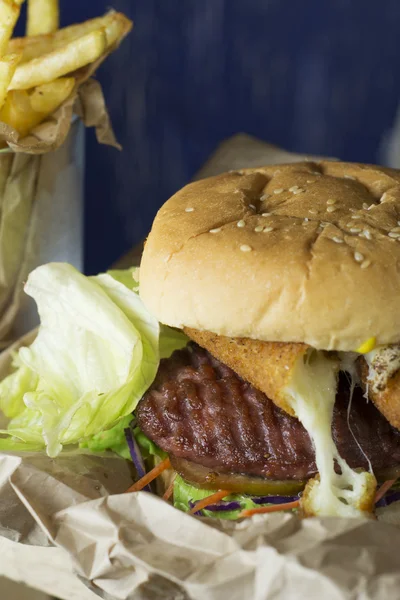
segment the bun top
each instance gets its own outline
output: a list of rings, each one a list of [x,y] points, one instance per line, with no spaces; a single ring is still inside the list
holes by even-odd
[[[140,294],[148,309],[163,323],[180,328],[184,326],[232,337],[246,337],[265,341],[304,342],[318,349],[354,351],[369,338],[376,337],[377,344],[400,342],[400,171],[369,165],[322,161],[270,166],[231,172],[189,184],[171,198],[157,214],[143,254],[140,273]]]

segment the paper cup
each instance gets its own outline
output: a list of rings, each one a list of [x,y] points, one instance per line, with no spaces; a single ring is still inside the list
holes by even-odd
[[[4,347],[37,325],[38,317],[34,302],[23,293],[23,285],[30,271],[42,264],[52,261],[67,261],[82,271],[83,265],[83,209],[84,187],[84,126],[75,116],[65,142],[57,150],[40,155],[32,155],[10,152],[0,153],[0,199],[1,205],[0,228],[0,347]]]

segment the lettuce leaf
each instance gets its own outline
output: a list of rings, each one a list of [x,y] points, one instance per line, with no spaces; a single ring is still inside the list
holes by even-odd
[[[152,457],[157,457],[164,460],[168,455],[151,440],[141,431],[139,427],[135,427],[134,432],[133,432],[136,440],[145,459]]]
[[[119,282],[123,284],[129,289],[137,293],[139,290],[139,267],[130,267],[132,268],[121,270],[109,270],[107,273],[114,279]]]
[[[173,352],[177,349],[185,347],[189,341],[189,339],[182,331],[168,327],[160,323],[160,340],[159,346],[160,354],[160,358],[166,358],[170,357]]]
[[[184,512],[188,512],[193,503],[209,496],[214,492],[207,490],[197,488],[189,484],[178,474],[175,479],[173,496],[174,502],[174,506],[178,509]],[[241,494],[232,494],[223,500],[230,502],[238,502],[240,505],[240,509],[229,511],[211,511],[204,509],[200,512],[201,515],[215,518],[231,520],[236,520],[242,510],[248,509],[259,508],[263,506],[268,506],[272,503],[259,504],[252,501],[251,497]]]
[[[86,440],[81,441],[79,445],[82,448],[87,448],[93,452],[100,453],[107,451],[112,451],[124,458],[130,460],[131,458],[129,449],[125,435],[125,429],[128,428],[132,420],[132,415],[130,414],[118,420],[116,425],[97,434]]]
[[[156,319],[147,311],[136,292],[137,284],[133,278],[135,270],[119,271],[86,278],[70,265],[63,263],[54,263],[38,267],[29,277],[25,290],[36,301],[41,321],[38,336],[29,348],[20,348],[17,358],[19,368],[0,384],[0,409],[11,419],[6,430],[0,431],[5,437],[0,438],[0,450],[20,449],[22,445],[45,448],[49,456],[56,456],[66,444],[84,443],[90,439],[95,444],[94,436],[117,427],[107,434],[107,447],[117,447],[124,427],[119,420],[130,415],[156,375],[160,357],[160,327]],[[185,345],[184,339],[177,338],[175,331],[162,328],[166,343],[170,351]]]

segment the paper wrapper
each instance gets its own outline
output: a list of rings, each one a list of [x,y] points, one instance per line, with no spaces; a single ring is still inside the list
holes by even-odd
[[[80,269],[83,265],[82,232],[84,148],[83,129],[78,119],[76,118],[63,145],[53,152],[37,155],[18,153],[0,154],[0,348],[4,347],[37,324],[37,313],[33,301],[23,293],[23,285],[30,271],[38,265],[54,260],[67,260]]]
[[[380,512],[380,520],[314,519],[301,520],[293,514],[258,515],[238,523],[193,517],[178,511],[160,498],[146,493],[120,494],[131,483],[129,467],[123,459],[66,454],[53,461],[42,455],[3,455],[0,459],[0,546],[2,553],[0,573],[42,589],[58,597],[67,599],[150,600],[295,600],[302,598],[321,600],[377,600],[398,598],[400,587],[400,556],[396,549],[400,546],[400,502]],[[0,356],[0,378],[9,373],[11,356],[8,350]],[[219,171],[215,159],[230,150],[229,143],[217,151],[207,168]],[[266,163],[265,152],[271,152],[271,147],[255,142],[263,155],[260,164]],[[224,168],[247,166],[246,155],[233,164],[224,164]],[[250,149],[254,142],[245,135],[238,138]],[[32,338],[27,338],[20,343],[29,343]],[[273,153],[268,162],[275,162]]]

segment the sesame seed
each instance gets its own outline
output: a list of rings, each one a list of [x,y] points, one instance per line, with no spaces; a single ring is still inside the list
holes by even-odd
[[[387,201],[387,194],[386,192],[381,196],[380,201],[380,203],[383,203]]]
[[[350,227],[350,232],[353,233],[360,233],[361,231],[361,229],[360,228],[356,228],[352,227],[351,229]]]
[[[359,237],[363,237],[369,240],[373,239],[372,238],[371,232],[368,230],[363,230],[359,235]]]
[[[397,223],[400,227],[400,221],[399,221]]]
[[[308,222],[310,220],[308,218],[304,218],[304,222]]]
[[[400,233],[393,232],[389,232],[388,235],[391,239],[392,238],[396,239],[400,237]]]
[[[289,188],[290,193],[291,192],[294,192],[299,189],[299,186],[295,185]]]
[[[304,189],[302,188],[298,188],[300,189],[295,189],[297,190],[293,191],[293,195],[294,194],[296,195],[304,192]]]
[[[260,215],[263,217],[267,217],[271,215],[271,213],[267,212],[265,212]]]
[[[335,236],[331,239],[336,243],[343,243],[343,239],[337,236]]]
[[[267,199],[271,196],[271,194],[265,193],[261,195],[260,200],[263,201]]]
[[[338,201],[335,199],[328,199],[326,203],[328,205],[333,205]]]
[[[324,228],[328,226],[329,224],[330,226],[330,223],[324,222],[320,222],[320,225],[318,225],[322,228]]]
[[[264,232],[269,232],[273,231],[273,227],[269,226],[268,226],[264,228],[263,231]]]
[[[187,207],[186,209],[185,207],[185,212],[189,213],[194,211],[194,208],[192,207]]]
[[[367,203],[364,202],[362,206],[362,207],[364,210],[368,210],[369,207]]]
[[[395,227],[390,230],[393,232],[400,232],[400,227]]]
[[[249,208],[254,209],[252,210],[256,210],[256,206],[252,204],[249,204]]]
[[[313,184],[313,180],[306,180],[306,182],[311,184],[312,182]]]
[[[240,247],[240,250],[243,252],[248,252],[252,251],[252,247],[246,244],[242,244]]]
[[[311,214],[317,214],[317,210],[313,209],[310,209],[309,212]]]
[[[276,189],[272,192],[276,195],[280,194],[284,191],[283,188],[279,188],[277,189]]]
[[[363,261],[360,266],[361,266],[362,269],[364,269],[368,267],[369,265],[370,267],[371,261],[368,259],[367,259]]]
[[[344,178],[352,180],[356,180],[357,179],[353,176],[349,175],[344,175]]]
[[[241,219],[241,221],[240,219],[237,223],[237,227],[241,228],[245,227],[245,221]]]
[[[254,230],[255,232],[259,232],[263,231],[263,226],[261,225],[257,226],[256,226]]]
[[[371,210],[375,205],[376,204],[371,204],[368,208],[367,210]]]
[[[354,259],[358,262],[363,262],[364,260],[364,255],[359,252],[356,251],[354,254]]]
[[[327,212],[332,213],[336,211],[338,209],[334,206],[328,206],[327,208]]]
[[[354,219],[359,219],[362,217],[359,215],[352,215],[351,218]]]
[[[209,233],[213,233],[211,234],[217,233],[221,231],[221,228],[219,227],[217,228],[216,228],[209,230]]]

